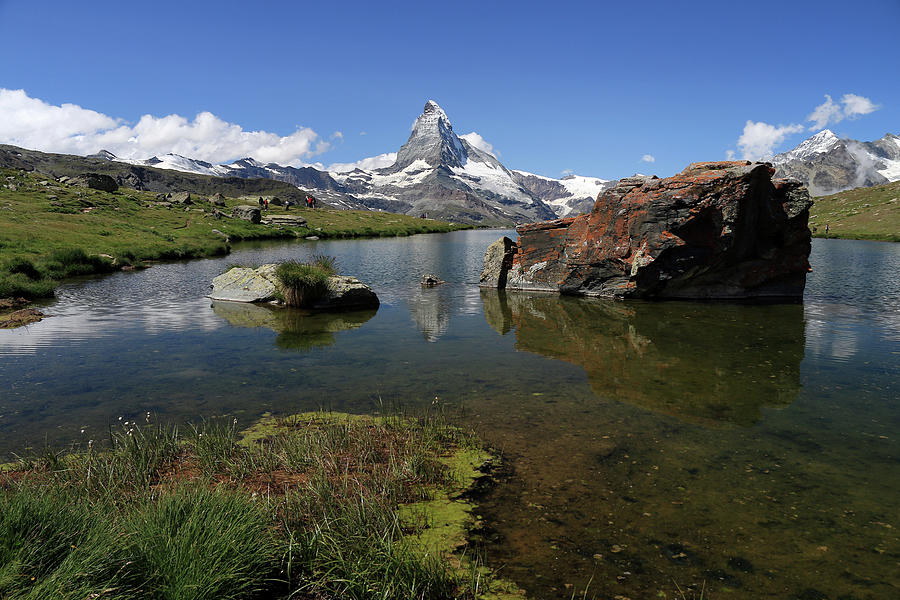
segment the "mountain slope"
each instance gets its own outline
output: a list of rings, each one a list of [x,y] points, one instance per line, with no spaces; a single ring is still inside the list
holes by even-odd
[[[796,178],[806,184],[812,196],[821,196],[859,187],[868,187],[900,180],[900,137],[890,133],[873,142],[861,142],[850,139],[841,139],[827,128],[806,140],[792,150],[775,156],[772,161],[777,170],[776,176]]]
[[[394,164],[382,169],[368,170],[358,169],[343,173],[331,173],[332,177],[351,191],[357,200],[373,208],[488,225],[507,225],[555,218],[557,213],[517,182],[516,177],[492,155],[476,148],[455,134],[448,117],[436,102],[429,100],[414,125],[408,140],[398,151]]]

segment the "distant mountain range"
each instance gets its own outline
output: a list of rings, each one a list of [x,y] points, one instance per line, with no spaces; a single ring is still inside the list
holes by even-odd
[[[244,158],[228,164],[217,165],[171,153],[140,160],[120,158],[105,150],[86,157],[42,153],[9,146],[0,146],[0,166],[37,169],[56,176],[76,174],[88,170],[109,174],[125,186],[154,191],[192,191],[200,193],[219,191],[227,195],[277,195],[292,199],[311,192],[323,205],[346,209],[378,210],[474,224],[504,226],[577,215],[589,211],[600,193],[614,186],[617,181],[573,175],[557,179],[506,168],[493,153],[480,149],[454,132],[449,119],[439,105],[430,99],[417,119],[407,142],[398,150],[393,164],[385,168],[326,171],[307,166],[298,168]],[[772,157],[779,177],[793,177],[805,183],[814,196],[900,180],[900,137],[890,133],[872,143],[840,138],[826,128],[792,150]]]
[[[900,180],[900,136],[889,133],[875,142],[862,142],[850,139],[840,139],[832,131],[825,129],[806,140],[792,150],[773,157],[772,162],[776,168],[776,177],[792,177],[803,182],[813,196],[823,196],[854,188],[872,186]]]
[[[309,167],[296,168],[245,158],[223,166],[172,154],[142,160],[122,159],[103,149],[89,158],[219,177],[264,178],[285,182],[313,193],[321,201],[337,208],[380,210],[461,222],[489,225],[507,225],[551,219],[577,214],[590,210],[600,192],[614,185],[615,181],[573,175],[558,179],[507,169],[493,154],[477,148],[455,133],[448,117],[438,104],[429,100],[414,125],[408,140],[398,151],[395,162],[386,168],[328,172]]]

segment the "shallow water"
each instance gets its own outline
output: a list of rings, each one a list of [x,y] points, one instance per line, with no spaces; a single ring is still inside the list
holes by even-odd
[[[20,330],[0,331],[0,452],[16,451],[26,444],[65,443],[104,436],[109,424],[150,411],[178,421],[227,412],[248,423],[265,412],[293,412],[321,407],[363,412],[382,404],[426,405],[434,402],[465,406],[465,418],[508,459],[499,484],[483,501],[483,547],[487,560],[538,598],[601,597],[649,598],[705,585],[708,598],[900,598],[900,300],[900,245],[815,239],[804,305],[749,306],[685,303],[612,302],[480,291],[476,286],[484,250],[501,232],[472,231],[397,239],[244,245],[226,258],[156,265],[149,270],[69,283],[44,311],[53,317]],[[317,252],[335,255],[342,270],[370,283],[383,302],[379,310],[330,316],[209,302],[205,297],[210,279],[230,265],[308,258]],[[428,271],[449,283],[423,290],[417,281]]]

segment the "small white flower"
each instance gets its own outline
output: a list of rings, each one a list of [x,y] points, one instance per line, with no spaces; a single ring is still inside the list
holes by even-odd
[[[85,429],[83,427],[80,431],[81,434],[84,434],[85,433]]]

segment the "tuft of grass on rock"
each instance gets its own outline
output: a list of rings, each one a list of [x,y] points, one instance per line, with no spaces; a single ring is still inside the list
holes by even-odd
[[[276,267],[275,274],[281,285],[281,291],[285,302],[288,306],[307,307],[326,294],[329,280],[336,273],[335,258],[321,255],[316,257],[310,262],[287,261],[280,264]]]

